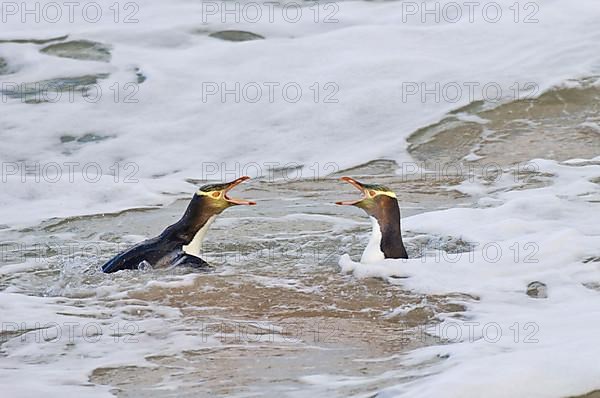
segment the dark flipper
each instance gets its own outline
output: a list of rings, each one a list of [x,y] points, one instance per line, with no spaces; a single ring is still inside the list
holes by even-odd
[[[173,264],[175,266],[184,266],[191,267],[199,271],[211,271],[215,268],[209,264],[205,261],[199,257],[198,257],[182,252],[176,259]]]
[[[106,273],[111,273],[128,269],[139,269],[141,264],[145,262],[154,265],[159,264],[162,259],[168,254],[170,248],[165,247],[157,244],[157,239],[151,239],[140,243],[125,251],[119,254],[102,266],[102,271]]]
[[[143,242],[116,256],[108,262],[102,267],[102,271],[106,273],[111,273],[128,269],[137,270],[149,265],[154,267],[177,266],[187,266],[199,271],[213,271],[212,267],[202,259],[198,257],[190,255],[182,251],[174,245],[167,244],[160,242],[155,239],[151,239]]]
[[[138,255],[130,251],[126,251],[126,252],[119,254],[102,266],[102,271],[106,273],[111,273],[116,272],[121,270],[132,269],[138,269],[141,263],[147,262],[142,254]]]

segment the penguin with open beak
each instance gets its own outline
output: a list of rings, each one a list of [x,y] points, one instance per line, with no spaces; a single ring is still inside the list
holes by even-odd
[[[398,259],[399,258],[409,258],[403,243],[401,234],[400,211],[397,199],[396,194],[385,186],[374,184],[364,184],[350,177],[342,177],[341,180],[349,183],[358,189],[362,193],[362,197],[357,200],[345,201],[339,201],[335,204],[342,205],[352,205],[361,208],[369,215],[372,222],[372,232],[370,240],[362,255],[361,260],[362,263],[372,263],[380,261],[386,258]]]
[[[138,269],[146,265],[154,267],[160,267],[182,265],[198,268],[211,268],[200,256],[201,254],[202,241],[209,227],[218,215],[229,207],[237,205],[255,205],[255,202],[232,198],[228,196],[229,191],[251,177],[243,176],[231,182],[220,184],[211,184],[200,187],[193,197],[181,219],[174,224],[168,227],[157,237],[146,240],[119,254],[104,265],[101,270],[106,273],[110,273],[127,269]]]

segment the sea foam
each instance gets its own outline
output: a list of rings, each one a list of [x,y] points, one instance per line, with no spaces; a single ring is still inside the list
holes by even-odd
[[[471,23],[465,8],[459,21],[426,19],[422,24],[420,14],[408,16],[403,2],[339,2],[336,9],[322,9],[316,23],[313,9],[304,8],[303,18],[293,24],[281,17],[279,7],[272,21],[266,16],[255,22],[221,20],[220,15],[206,18],[206,6],[196,1],[161,2],[139,1],[134,23],[123,23],[124,9],[115,24],[111,1],[97,1],[105,13],[96,24],[83,19],[79,8],[72,23],[66,15],[57,22],[23,20],[22,15],[6,16],[1,39],[48,39],[68,35],[68,40],[91,40],[110,46],[111,62],[63,58],[39,52],[46,44],[24,43],[0,43],[0,52],[12,73],[0,76],[2,84],[18,84],[86,76],[108,76],[97,80],[102,96],[93,91],[87,97],[62,95],[59,100],[31,105],[3,94],[0,130],[3,188],[0,197],[0,220],[10,226],[31,224],[47,218],[107,212],[172,202],[174,195],[185,196],[194,189],[184,182],[186,178],[224,180],[240,174],[265,175],[270,167],[305,166],[299,177],[323,176],[331,172],[379,158],[408,161],[405,138],[415,130],[441,119],[447,112],[496,93],[483,93],[483,86],[500,88],[500,100],[515,99],[527,83],[533,83],[538,94],[569,79],[593,75],[599,71],[600,4],[592,0],[582,0],[572,4],[557,0],[543,2],[529,24],[521,14],[516,24],[509,0],[500,1],[504,14],[495,24],[484,19],[479,8]],[[456,99],[426,97],[407,94],[408,86],[418,85],[419,95],[438,84],[462,87],[462,94]],[[247,30],[267,38],[237,43],[211,38],[207,33],[227,29]],[[260,100],[251,103],[249,95],[217,95],[238,85],[261,87]],[[298,100],[280,92],[287,83],[302,89]],[[271,102],[265,83],[279,84]],[[220,93],[207,96],[207,85],[217,85]],[[480,87],[469,95],[468,85]],[[322,20],[334,10],[331,20]],[[30,173],[41,176],[39,183]]]

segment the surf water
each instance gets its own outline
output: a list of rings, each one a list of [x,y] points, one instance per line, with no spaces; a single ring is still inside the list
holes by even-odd
[[[514,12],[510,1],[496,2],[502,11],[500,19],[482,4],[472,11],[462,5],[461,17],[444,3],[431,2],[447,13],[427,18],[419,3],[417,12],[400,2],[338,2],[334,7],[305,9],[297,23],[289,22],[293,7],[279,7],[255,21],[251,15],[229,18],[198,1],[143,1],[114,5],[110,2],[95,2],[93,7],[62,8],[58,19],[47,1],[38,2],[39,23],[23,9],[3,13],[2,39],[49,39],[68,35],[68,40],[91,40],[111,47],[110,62],[63,58],[39,52],[49,44],[2,43],[0,53],[11,73],[0,76],[6,92],[17,85],[61,78],[107,75],[86,95],[46,95],[49,102],[32,105],[3,94],[0,157],[17,165],[5,167],[1,204],[3,225],[20,225],[53,217],[98,213],[166,203],[190,189],[185,178],[220,179],[238,174],[265,175],[268,169],[305,165],[304,178],[328,173],[383,157],[406,162],[405,138],[415,130],[442,118],[446,113],[483,97],[509,99],[539,93],[568,79],[591,76],[599,72],[597,1],[584,0],[572,5],[556,0]],[[248,30],[267,39],[237,43],[211,38],[208,33],[230,29]],[[41,182],[21,183],[26,173],[42,175]],[[438,96],[421,98],[439,82]],[[146,80],[137,84],[139,72]]]
[[[460,2],[361,2],[259,4],[260,18],[253,13],[256,2],[239,3],[238,19],[224,12],[226,3],[183,0],[165,2],[148,0],[124,3],[101,1],[81,3],[72,9],[50,1],[3,4],[0,46],[2,189],[0,193],[0,231],[2,250],[0,314],[2,318],[0,382],[10,396],[76,393],[87,396],[109,396],[114,393],[170,395],[198,393],[198,385],[219,386],[219,370],[197,362],[216,351],[218,364],[231,359],[218,350],[253,350],[201,332],[221,317],[258,319],[294,314],[311,306],[345,321],[356,316],[379,345],[395,320],[415,310],[434,311],[435,317],[418,320],[439,345],[376,348],[369,359],[315,344],[282,341],[285,332],[274,333],[275,350],[298,353],[299,368],[277,378],[277,387],[261,384],[249,365],[242,394],[303,396],[302,390],[316,396],[484,396],[563,397],[600,389],[597,343],[599,249],[598,208],[600,158],[571,153],[572,160],[554,159],[559,143],[542,160],[520,147],[518,162],[537,172],[532,181],[469,179],[452,186],[403,182],[402,172],[414,159],[407,143],[413,133],[481,100],[488,110],[599,74],[600,6],[595,0],[530,2],[498,1],[470,5]],[[230,180],[244,173],[260,179],[245,187],[244,196],[263,200],[264,209],[240,209],[217,220],[207,248],[233,254],[235,242],[246,241],[255,253],[273,240],[310,247],[311,243],[334,244],[337,250],[323,260],[278,256],[242,261],[224,260],[218,277],[203,285],[201,275],[146,272],[105,277],[96,270],[109,253],[156,233],[177,216],[199,180]],[[348,168],[351,172],[391,184],[399,193],[412,260],[365,266],[355,262],[368,239],[369,222],[357,213],[316,202],[332,202],[343,188],[327,179]],[[269,307],[275,290],[283,301],[262,313],[236,294],[250,282],[262,288],[249,295]],[[23,83],[76,81],[72,92],[28,92]],[[238,43],[209,36],[233,28],[265,37]],[[61,57],[50,45],[83,40],[96,43],[91,50],[67,48]],[[526,295],[528,283],[544,282],[546,299]],[[487,121],[469,112],[458,112],[457,121],[485,126]],[[354,168],[379,158],[397,162],[392,166]],[[447,239],[441,251],[436,243],[415,254],[419,242]],[[600,131],[593,114],[584,121],[586,130]],[[479,161],[482,151],[471,147],[465,161]],[[71,242],[80,245],[65,258],[59,248]],[[434,302],[439,295],[459,306],[449,307]],[[50,248],[38,262],[37,245]],[[389,296],[383,304],[372,284]],[[394,297],[407,293],[406,302],[394,304]],[[92,252],[80,246],[86,240],[94,243]],[[324,366],[311,369],[317,356]],[[589,151],[600,150],[596,139]],[[535,124],[526,117],[517,122]]]

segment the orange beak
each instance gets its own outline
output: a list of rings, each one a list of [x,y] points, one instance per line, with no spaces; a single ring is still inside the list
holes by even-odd
[[[342,201],[334,202],[338,205],[355,205],[360,202],[367,198],[366,190],[363,186],[363,184],[356,180],[350,177],[343,177],[339,179],[346,182],[347,182],[357,188],[363,195],[360,199],[356,200]]]
[[[239,199],[229,197],[228,192],[235,187],[245,181],[250,179],[251,178],[247,176],[243,176],[231,182],[227,188],[223,191],[223,198],[228,202],[234,205],[256,205],[256,202]]]

